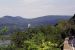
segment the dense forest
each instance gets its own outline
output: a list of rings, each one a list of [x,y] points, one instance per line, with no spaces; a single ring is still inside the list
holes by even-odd
[[[41,26],[43,25],[40,26],[31,28],[31,27],[25,29],[25,31],[19,31],[19,29],[15,30],[10,36],[9,34],[6,38],[2,33],[9,31],[8,30],[8,28],[6,26],[0,30],[0,39],[3,40],[7,40],[7,39],[11,40],[11,44],[6,46],[2,46],[1,45],[0,50],[63,50],[63,46],[64,44],[63,43],[66,37],[68,37],[75,36],[75,15],[67,21],[66,20],[58,22],[57,24],[53,25],[45,25]]]

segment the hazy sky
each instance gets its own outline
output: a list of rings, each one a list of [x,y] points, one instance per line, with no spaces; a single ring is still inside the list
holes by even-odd
[[[75,12],[75,0],[0,0],[0,17],[7,15],[16,16],[21,16],[25,18],[33,18],[46,15],[73,15]]]

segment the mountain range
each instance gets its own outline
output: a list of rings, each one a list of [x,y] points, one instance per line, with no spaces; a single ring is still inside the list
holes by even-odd
[[[60,21],[67,20],[68,20],[73,16],[60,15],[48,15],[46,16],[39,17],[37,18],[29,19],[23,18],[19,16],[15,17],[9,16],[5,16],[1,18],[0,19],[0,29],[4,27],[4,26],[8,27],[9,31],[9,32],[13,32],[16,28],[17,29],[23,30],[28,27],[28,23],[29,25],[30,23],[31,27],[34,27],[42,25],[50,25],[48,24],[53,25],[54,25]]]

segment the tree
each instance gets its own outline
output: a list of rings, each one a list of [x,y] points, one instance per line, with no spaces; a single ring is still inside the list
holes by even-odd
[[[26,39],[25,35],[26,36],[24,32],[15,32],[12,36],[11,40],[13,41],[14,45],[16,45],[16,47],[21,48],[23,47],[24,41]]]
[[[5,26],[0,30],[0,34],[4,35],[2,34],[5,33],[8,31],[8,27],[6,26]]]

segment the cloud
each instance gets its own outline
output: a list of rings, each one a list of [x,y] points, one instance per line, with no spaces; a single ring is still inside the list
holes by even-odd
[[[75,0],[57,0],[58,1],[52,0],[11,0],[13,1],[9,0],[0,0],[0,16],[8,15],[17,16],[21,16],[25,18],[33,18],[46,15],[54,15],[52,14],[57,15],[73,15],[71,14],[75,13],[75,5],[74,7],[75,3],[74,1],[75,1]]]

